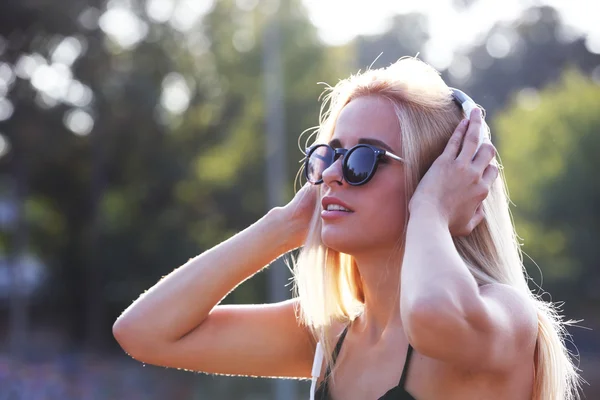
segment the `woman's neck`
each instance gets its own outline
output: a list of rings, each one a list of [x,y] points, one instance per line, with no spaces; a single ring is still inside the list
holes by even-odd
[[[361,277],[365,300],[364,311],[354,324],[358,330],[366,334],[368,342],[377,342],[389,326],[401,325],[400,312],[400,275],[402,259],[400,255],[393,257],[387,255],[383,257],[360,258],[356,260]]]

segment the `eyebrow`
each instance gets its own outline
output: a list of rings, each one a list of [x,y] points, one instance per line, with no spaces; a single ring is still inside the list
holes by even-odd
[[[390,153],[394,153],[394,150],[384,142],[380,140],[372,138],[359,138],[358,143],[361,144],[369,144],[380,147],[390,152]],[[329,142],[329,146],[336,147],[342,147],[341,143],[339,139],[334,139]]]

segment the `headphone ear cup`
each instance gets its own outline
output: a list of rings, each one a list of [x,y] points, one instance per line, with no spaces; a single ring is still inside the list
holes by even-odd
[[[453,99],[460,105],[463,110],[465,114],[466,118],[470,120],[470,116],[473,109],[478,107],[476,103],[465,93],[458,89],[454,88],[450,88],[452,93]],[[479,142],[475,152],[475,156],[481,146],[488,138],[488,127],[482,114],[482,124],[480,130],[479,138]]]
[[[476,155],[479,150],[481,146],[487,139],[487,125],[485,121],[482,116],[482,123],[480,128],[478,145],[477,146],[474,156]]]
[[[478,145],[475,152],[475,156],[482,144],[486,141],[487,137],[487,125],[484,118],[482,113],[482,123],[480,128]],[[461,104],[461,105],[466,116],[466,118],[470,120],[471,113],[473,109],[478,108],[478,107],[470,98]]]

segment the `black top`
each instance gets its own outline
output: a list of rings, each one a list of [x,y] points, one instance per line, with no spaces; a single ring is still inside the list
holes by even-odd
[[[381,397],[377,400],[416,400],[413,396],[404,389],[404,386],[408,370],[408,368],[413,349],[411,345],[409,344],[405,363],[399,384],[389,390]],[[330,367],[328,365],[324,379],[318,388],[315,394],[315,400],[331,400],[331,397],[329,393],[327,381],[331,373]],[[332,356],[333,362],[335,364],[348,330],[348,325],[342,333],[337,343]]]

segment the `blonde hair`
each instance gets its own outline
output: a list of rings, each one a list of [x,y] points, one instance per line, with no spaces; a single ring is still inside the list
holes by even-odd
[[[344,106],[360,96],[377,96],[390,102],[396,112],[400,126],[402,154],[397,154],[406,160],[406,206],[420,180],[436,158],[440,155],[453,131],[464,115],[453,101],[449,87],[445,84],[436,70],[416,58],[403,58],[388,67],[356,74],[327,89],[321,109],[320,123],[316,130],[315,143],[328,142],[332,137],[337,119]],[[458,252],[479,285],[494,283],[507,284],[527,294],[537,309],[538,329],[534,363],[535,380],[532,399],[537,400],[571,400],[579,398],[580,377],[565,343],[569,336],[564,326],[572,321],[563,322],[554,304],[543,301],[539,295],[532,293],[527,284],[528,275],[524,267],[519,243],[510,214],[508,194],[500,163],[496,160],[500,173],[483,204],[485,218],[469,236],[453,239]],[[331,354],[333,346],[330,333],[334,321],[347,322],[356,318],[363,310],[364,294],[359,270],[352,256],[329,249],[321,241],[320,203],[316,202],[308,236],[296,260],[292,259],[296,294],[300,304],[298,317],[324,346],[327,365],[332,366]],[[398,247],[403,245],[403,235],[398,240]]]

